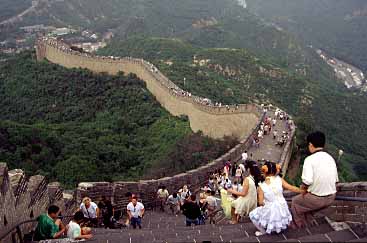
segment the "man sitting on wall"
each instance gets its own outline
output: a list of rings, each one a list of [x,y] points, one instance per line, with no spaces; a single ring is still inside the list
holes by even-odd
[[[293,198],[291,208],[294,226],[301,228],[308,225],[312,218],[312,213],[324,208],[328,207],[334,202],[336,194],[336,183],[338,183],[338,176],[337,167],[334,159],[328,153],[324,151],[325,143],[325,135],[321,132],[315,132],[308,135],[307,139],[308,149],[311,155],[306,158],[304,162],[302,174],[302,184],[301,189],[305,189],[303,195],[298,195]]]
[[[63,235],[65,231],[65,227],[61,221],[58,217],[60,210],[58,206],[52,205],[48,208],[48,213],[46,214],[41,214],[37,219],[38,223],[37,227],[35,231],[34,240],[37,241],[49,239],[55,239],[59,238]]]

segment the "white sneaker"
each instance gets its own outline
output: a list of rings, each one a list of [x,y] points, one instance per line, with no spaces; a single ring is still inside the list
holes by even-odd
[[[257,237],[264,235],[265,234],[259,231],[256,231],[255,234],[256,238]]]

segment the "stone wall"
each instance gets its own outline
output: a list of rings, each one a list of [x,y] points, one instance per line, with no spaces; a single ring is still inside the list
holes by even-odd
[[[189,116],[191,128],[195,131],[201,130],[206,134],[213,137],[221,137],[225,135],[234,135],[243,139],[240,144],[221,157],[205,166],[171,177],[162,178],[157,180],[153,180],[133,182],[116,182],[112,183],[102,182],[91,182],[81,183],[77,190],[77,200],[81,201],[82,197],[89,196],[94,200],[98,200],[103,195],[111,199],[115,205],[120,206],[124,205],[125,193],[129,191],[134,192],[139,192],[142,199],[146,202],[151,202],[155,196],[156,191],[159,185],[165,185],[171,191],[175,191],[187,184],[194,190],[198,188],[207,181],[209,173],[215,171],[223,166],[223,162],[229,159],[234,160],[238,160],[241,154],[249,148],[249,137],[256,133],[260,123],[263,119],[263,114],[257,105],[242,105],[221,107],[204,105],[196,101],[201,97],[191,96],[183,96],[175,94],[174,89],[179,89],[174,83],[157,70],[152,69],[152,65],[142,59],[126,58],[119,58],[92,56],[80,53],[70,50],[69,46],[64,43],[53,40],[40,40],[37,45],[37,57],[39,61],[45,58],[54,63],[59,64],[68,68],[73,68],[77,67],[86,68],[95,72],[105,72],[111,74],[115,74],[122,70],[125,73],[133,73],[146,82],[147,87],[160,103],[165,108],[172,114],[176,116],[185,115]],[[293,139],[295,132],[295,126],[291,133],[291,138],[285,146],[280,162],[283,166],[283,171],[286,171],[292,150]]]
[[[291,130],[289,135],[290,137],[285,145],[280,159],[280,163],[282,167],[283,177],[285,177],[289,164],[292,154],[295,143],[296,137],[296,127],[292,125]]]
[[[363,202],[343,200],[336,200],[334,205],[324,211],[324,214],[337,221],[355,222],[359,222],[366,223],[367,221],[367,202]],[[353,182],[351,183],[342,183],[338,184],[338,191],[337,196],[344,197],[349,197],[354,198],[358,197],[367,199],[367,182]]]
[[[138,193],[140,198],[142,199],[144,203],[151,204],[154,202],[157,190],[160,185],[165,185],[169,192],[178,191],[184,185],[188,185],[192,191],[197,191],[207,182],[210,174],[215,171],[223,168],[224,162],[229,160],[236,161],[240,159],[242,153],[250,147],[250,137],[254,134],[256,134],[260,124],[260,122],[253,130],[251,134],[228,152],[217,159],[204,166],[170,177],[148,180],[142,180],[134,182],[126,182],[122,181],[109,183],[110,182],[86,182],[80,183],[77,189],[77,201],[80,202],[84,196],[92,197],[92,200],[98,201],[102,195],[111,199],[112,203],[119,209],[124,209],[126,205],[126,199],[125,194],[128,192]],[[261,121],[264,117],[263,114]]]
[[[121,71],[127,74],[131,73],[135,74],[146,83],[147,88],[156,98],[162,106],[174,116],[187,115],[189,119],[191,128],[195,132],[201,130],[204,134],[214,138],[221,138],[224,136],[234,136],[243,139],[247,137],[258,123],[262,113],[258,106],[254,104],[231,106],[214,106],[204,105],[197,101],[203,98],[195,96],[184,96],[175,94],[174,89],[180,89],[158,70],[152,71],[152,65],[142,59],[126,58],[111,58],[86,55],[70,50],[66,44],[52,40],[40,40],[37,45],[36,51],[38,60],[45,58],[51,62],[61,65],[68,68],[85,68],[98,73],[103,72],[114,75]]]
[[[318,212],[319,215],[328,216],[331,220],[339,222],[356,222],[365,224],[367,221],[367,202],[357,201],[361,198],[367,201],[367,182],[352,182],[350,183],[338,183],[337,188],[337,195],[333,205],[329,207]],[[297,194],[288,191],[284,192],[285,197],[288,202],[289,207],[293,196]]]
[[[6,164],[0,162],[0,235],[2,235],[14,226],[23,221],[33,219],[42,213],[46,212],[49,205],[54,204],[60,206],[64,214],[71,214],[75,209],[76,205],[74,199],[64,199],[62,191],[58,183],[47,184],[45,178],[39,175],[28,177],[24,174],[22,170],[16,170],[8,171]],[[35,225],[35,223],[29,223],[21,226],[22,232],[29,232]],[[1,242],[11,242],[11,234]]]

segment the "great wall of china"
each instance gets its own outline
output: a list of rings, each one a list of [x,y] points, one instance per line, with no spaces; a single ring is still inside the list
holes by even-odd
[[[192,97],[175,95],[172,89],[177,87],[174,83],[157,70],[156,72],[150,72],[151,67],[149,63],[141,59],[125,58],[107,58],[78,53],[67,48],[65,44],[49,40],[39,42],[37,46],[37,56],[39,60],[46,59],[53,63],[69,68],[85,68],[97,73],[102,72],[114,75],[121,71],[127,74],[132,73],[137,75],[141,80],[145,81],[147,88],[156,98],[163,107],[174,116],[187,115],[190,121],[190,126],[194,132],[201,130],[204,134],[214,138],[220,138],[233,135],[241,139],[246,137],[258,123],[262,113],[258,106],[254,105],[242,105],[226,107],[225,106],[219,107],[209,106],[201,104],[194,100],[200,98],[193,95]]]
[[[62,209],[64,215],[71,214],[84,196],[88,196],[97,201],[102,195],[110,199],[117,209],[122,209],[126,204],[125,193],[131,191],[138,193],[144,202],[148,203],[154,200],[157,187],[161,185],[166,185],[169,191],[175,191],[187,184],[193,191],[201,187],[208,178],[209,173],[221,168],[226,160],[237,161],[240,157],[242,152],[250,147],[250,137],[257,132],[265,114],[255,105],[243,105],[224,107],[212,107],[195,102],[195,96],[189,97],[178,96],[170,89],[176,86],[158,71],[152,73],[148,63],[140,59],[124,58],[112,59],[101,57],[93,57],[75,52],[60,45],[43,40],[38,42],[36,50],[38,60],[46,59],[54,63],[70,68],[86,68],[96,72],[104,72],[115,74],[120,71],[127,73],[133,73],[146,82],[147,88],[172,115],[187,115],[190,120],[190,125],[194,131],[202,130],[205,134],[215,137],[222,137],[226,135],[234,135],[240,138],[241,142],[221,157],[201,167],[171,177],[149,180],[113,182],[81,182],[72,195],[63,193],[59,183],[53,183],[47,184],[45,178],[39,175],[28,177],[20,170],[9,171],[6,164],[0,162],[0,235],[4,234],[15,225],[22,221],[36,218],[41,213],[51,204],[58,204]],[[364,204],[340,201],[329,209],[333,219],[341,221],[358,217],[359,222],[364,222],[366,213]],[[354,197],[367,197],[367,183],[361,182],[338,184],[338,195]],[[284,148],[279,163],[283,165],[283,170],[286,171],[291,155],[294,142],[295,128],[293,127],[290,134],[290,138]],[[27,232],[33,227],[35,223],[22,226],[22,232]],[[3,242],[10,242],[10,237],[15,236],[16,232],[12,233]]]

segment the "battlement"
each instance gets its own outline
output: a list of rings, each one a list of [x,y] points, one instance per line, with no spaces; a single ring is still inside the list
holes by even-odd
[[[167,185],[169,190],[173,190],[177,189],[179,184],[183,183],[191,185],[194,189],[199,187],[205,178],[205,173],[217,168],[217,162],[213,161],[212,163],[192,171],[167,178],[163,178],[158,180],[148,180],[136,182],[120,182],[110,183],[106,182],[84,183],[80,183],[74,195],[64,194],[62,189],[58,183],[47,183],[44,177],[39,175],[27,177],[22,170],[16,170],[8,171],[6,164],[0,162],[0,236],[16,225],[26,220],[35,219],[42,213],[46,212],[49,205],[56,204],[62,209],[63,215],[72,215],[77,208],[82,197],[89,196],[95,201],[99,200],[100,196],[104,195],[113,200],[117,210],[125,208],[128,199],[124,196],[127,191],[139,192],[147,206],[154,201],[156,187],[161,183]],[[321,213],[329,218],[338,222],[347,222],[351,225],[355,225],[354,230],[361,230],[356,234],[366,235],[365,227],[367,212],[365,202],[338,199],[331,207],[325,209]],[[351,183],[340,183],[337,187],[337,197],[345,197],[354,198],[367,196],[367,182],[355,182]],[[29,223],[21,226],[21,231],[27,233],[37,225],[34,223]],[[10,234],[1,242],[12,242],[12,237],[16,237],[15,231],[14,234]],[[290,199],[292,196],[285,193],[286,198]],[[69,218],[65,218],[65,222],[69,221]],[[231,156],[230,153],[223,156]]]
[[[213,105],[205,98],[193,95],[190,93],[181,89],[165,76],[156,68],[150,63],[142,59],[127,57],[123,58],[115,57],[93,56],[89,54],[73,51],[67,44],[51,39],[40,39],[37,43],[36,51],[38,60],[46,59],[53,63],[61,65],[68,68],[85,68],[98,73],[104,72],[113,75],[123,71],[126,74],[132,73],[135,74],[146,83],[147,88],[156,98],[163,107],[174,116],[186,115],[189,119],[191,128],[194,132],[201,131],[206,135],[215,138],[221,138],[225,136],[234,136],[240,139],[246,138],[258,123],[262,114],[261,108],[255,104],[221,105]]]
[[[54,204],[59,206],[62,210],[64,215],[67,214],[72,214],[76,208],[76,201],[71,197],[63,197],[63,189],[61,188],[59,183],[47,183],[44,177],[39,175],[31,176],[26,176],[24,172],[18,169],[9,171],[7,165],[4,163],[0,163],[0,235],[2,235],[14,226],[23,221],[27,220],[34,219],[42,213],[46,212],[49,205]],[[22,232],[28,232],[35,227],[35,223],[22,225],[21,228]],[[11,235],[2,242],[11,242]]]

